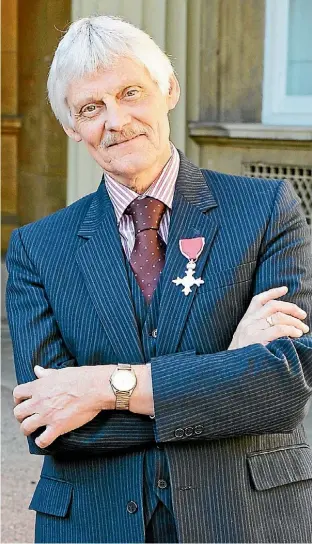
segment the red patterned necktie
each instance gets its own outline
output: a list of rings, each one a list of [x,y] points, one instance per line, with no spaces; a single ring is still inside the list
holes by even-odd
[[[146,198],[134,200],[124,212],[132,216],[135,230],[135,244],[130,259],[130,263],[138,284],[140,287],[147,302],[151,301],[153,293],[156,287],[165,262],[165,252],[166,246],[160,237],[158,233],[159,226],[163,215],[166,209],[166,205],[160,201],[151,197],[144,197]]]

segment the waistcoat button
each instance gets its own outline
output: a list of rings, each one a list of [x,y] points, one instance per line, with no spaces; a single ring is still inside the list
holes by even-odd
[[[127,512],[131,514],[134,514],[138,509],[138,505],[133,501],[129,501],[127,504]]]
[[[168,485],[166,481],[162,479],[159,479],[157,483],[157,487],[160,489],[164,489],[168,487]]]
[[[157,338],[157,329],[154,329],[151,333],[151,335],[153,338]]]

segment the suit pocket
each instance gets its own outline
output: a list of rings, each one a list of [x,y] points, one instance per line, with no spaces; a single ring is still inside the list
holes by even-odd
[[[38,512],[61,517],[65,517],[68,512],[72,497],[73,489],[73,485],[68,482],[42,476],[39,481],[36,488],[29,507],[30,510],[34,510]]]
[[[305,444],[300,444],[265,452],[257,452],[247,454],[247,461],[249,468],[251,479],[255,489],[260,491],[300,481],[312,479],[312,452],[310,447]]]
[[[198,293],[206,291],[214,290],[221,287],[224,287],[252,280],[253,278],[253,274],[256,268],[256,261],[249,261],[251,262],[244,263],[236,267],[216,270],[205,278],[205,283],[198,289]]]

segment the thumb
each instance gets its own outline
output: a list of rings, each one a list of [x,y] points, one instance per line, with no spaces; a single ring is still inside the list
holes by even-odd
[[[38,365],[37,364],[34,368],[34,371],[37,377],[39,378],[47,376],[53,373],[54,371],[54,369],[46,369]]]

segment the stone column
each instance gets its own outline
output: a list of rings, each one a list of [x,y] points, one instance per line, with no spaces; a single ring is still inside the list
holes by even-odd
[[[2,180],[1,199],[2,208],[1,221],[1,244],[2,252],[6,251],[10,235],[13,229],[17,227],[18,223],[17,210],[17,150],[18,136],[20,125],[20,120],[18,116],[18,111],[17,60],[17,33],[18,29],[17,12],[17,0],[12,0],[9,2],[2,2],[1,9],[2,21],[1,52],[2,77],[1,82],[2,103],[1,124],[1,154],[2,158],[1,167],[1,176]]]
[[[19,35],[18,40],[19,80],[18,109],[22,119],[22,125],[19,142],[18,201],[18,211],[19,223],[23,224],[33,221],[49,214],[65,206],[66,202],[67,170],[67,137],[52,112],[47,100],[46,84],[48,72],[54,51],[61,36],[61,32],[70,21],[71,0],[24,0],[18,3],[19,12],[18,17]]]

